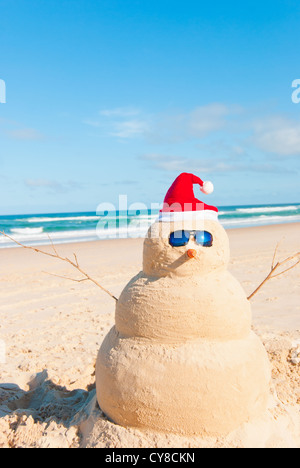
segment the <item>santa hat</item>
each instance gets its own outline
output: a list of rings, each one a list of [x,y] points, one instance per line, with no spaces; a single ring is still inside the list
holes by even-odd
[[[208,181],[203,181],[198,177],[189,173],[183,173],[178,176],[169,189],[164,200],[164,204],[159,216],[159,221],[167,222],[187,220],[206,219],[218,220],[218,210],[216,207],[208,205],[195,198],[193,188],[193,184],[199,184],[201,191],[205,194],[209,194],[213,192],[214,188],[212,182]]]

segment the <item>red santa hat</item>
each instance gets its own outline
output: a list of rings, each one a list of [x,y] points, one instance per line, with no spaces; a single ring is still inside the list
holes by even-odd
[[[169,189],[164,200],[164,204],[159,216],[159,221],[163,221],[167,222],[176,221],[200,219],[207,219],[218,220],[218,210],[216,207],[208,205],[202,202],[195,197],[193,189],[193,184],[199,184],[201,191],[205,194],[209,194],[213,192],[214,188],[212,182],[208,181],[203,181],[198,177],[189,173],[183,173],[178,176]]]

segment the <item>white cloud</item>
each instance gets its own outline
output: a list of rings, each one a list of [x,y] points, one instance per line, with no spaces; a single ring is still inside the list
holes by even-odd
[[[83,123],[95,128],[100,128],[109,136],[125,139],[130,139],[136,137],[143,136],[148,130],[148,124],[145,119],[131,118],[140,115],[140,110],[133,108],[118,108],[114,109],[109,109],[100,111],[101,119],[85,119]]]
[[[140,110],[135,108],[125,107],[123,108],[122,107],[118,108],[101,110],[100,115],[107,117],[130,117],[135,116],[140,114]]]
[[[202,174],[211,173],[215,174],[219,173],[234,172],[255,172],[270,172],[275,173],[288,172],[288,169],[282,170],[282,168],[267,162],[259,162],[247,159],[243,160],[237,160],[233,157],[232,159],[228,158],[189,158],[155,153],[143,155],[140,159],[149,162],[152,166],[154,168],[168,172],[173,172],[177,173],[184,172],[190,172]]]
[[[221,128],[225,127],[226,123],[226,118],[230,113],[230,111],[224,104],[215,103],[202,107],[198,107],[187,116],[187,129],[190,134],[196,137],[201,137],[206,135],[216,130],[220,130]]]
[[[82,188],[81,184],[78,184],[80,183],[74,181],[70,181],[62,183],[54,180],[44,179],[26,179],[25,184],[28,188],[33,189],[48,189],[51,191],[60,193],[64,193],[72,190],[76,190]]]
[[[183,112],[176,110],[164,113],[146,114],[135,108],[122,108],[108,109],[100,111],[101,119],[87,120],[87,124],[94,127],[101,127],[103,134],[121,139],[143,138],[146,143],[153,145],[169,145],[189,142],[197,146],[201,153],[220,161],[220,169],[222,165],[220,157],[230,159],[235,157],[246,161],[251,155],[260,153],[262,158],[267,158],[295,156],[300,154],[300,122],[281,116],[251,118],[250,111],[237,106],[229,106],[219,102],[215,102]],[[207,150],[203,151],[206,146]]]
[[[110,135],[115,136],[121,138],[133,138],[135,137],[144,135],[148,130],[148,126],[147,122],[140,120],[128,120],[130,121],[118,122],[114,122],[113,126],[113,130],[110,133]]]
[[[83,123],[89,126],[96,127],[94,128],[99,128],[103,127],[103,123],[102,123],[98,121],[87,119],[82,121],[84,122]]]
[[[213,103],[205,106],[199,106],[192,110],[187,112],[181,112],[177,110],[173,112],[163,113],[159,113],[151,115],[143,114],[139,109],[133,108],[123,108],[109,109],[100,111],[101,119],[86,119],[83,123],[96,128],[101,128],[108,133],[108,135],[120,138],[127,138],[142,137],[151,143],[172,143],[180,141],[184,141],[196,138],[200,139],[214,132],[225,128],[227,123],[227,117],[231,114],[235,114],[237,110],[229,108],[221,103]]]
[[[205,106],[199,106],[188,112],[176,112],[165,114],[158,114],[153,117],[146,136],[149,141],[156,144],[165,143],[176,143],[186,141],[193,139],[201,139],[216,131],[226,128],[227,122],[227,117],[232,113],[237,111],[233,109],[230,109],[222,103],[213,103]]]
[[[262,120],[255,121],[253,125],[253,141],[255,145],[264,151],[281,156],[293,156],[300,155],[300,123],[280,116],[273,117]]]
[[[44,135],[41,134],[41,133],[34,129],[30,128],[24,128],[20,129],[8,130],[4,132],[11,138],[17,140],[24,140],[33,141],[40,140],[44,139]]]

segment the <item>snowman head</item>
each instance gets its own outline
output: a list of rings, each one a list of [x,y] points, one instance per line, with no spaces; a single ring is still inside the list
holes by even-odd
[[[157,222],[152,225],[144,242],[144,253],[143,270],[148,276],[158,277],[172,275],[184,276],[205,275],[221,269],[226,269],[229,261],[229,242],[228,237],[224,229],[219,222],[211,220],[191,220],[182,222]]]
[[[149,229],[144,245],[144,273],[156,277],[170,275],[205,275],[217,270],[226,268],[229,261],[229,241],[225,231],[218,221],[218,208],[207,205],[194,197],[193,185],[198,184],[203,192],[207,194],[213,192],[213,186],[211,182],[203,182],[199,177],[183,172],[174,182],[168,191],[158,220]]]

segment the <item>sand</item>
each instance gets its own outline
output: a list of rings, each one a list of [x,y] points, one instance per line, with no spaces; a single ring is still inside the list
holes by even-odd
[[[263,419],[251,428],[243,429],[224,438],[202,438],[150,432],[120,427],[107,420],[97,405],[95,390],[95,364],[99,348],[105,336],[114,323],[114,300],[90,282],[73,282],[47,273],[80,279],[77,272],[64,262],[18,248],[0,250],[0,447],[111,447],[207,447],[300,446],[300,311],[299,292],[300,266],[270,281],[252,298],[253,328],[265,345],[272,365],[272,395],[277,404],[270,410],[278,423],[270,438],[257,435],[268,433],[269,422]],[[248,296],[269,272],[276,243],[281,240],[277,258],[283,259],[300,250],[299,224],[285,224],[272,226],[228,230],[231,250],[230,271],[240,282]],[[70,257],[75,251],[81,267],[118,297],[129,280],[141,270],[143,239],[123,239],[56,246],[60,254]]]

